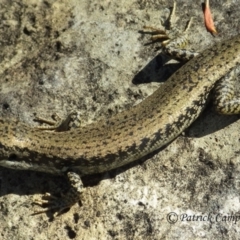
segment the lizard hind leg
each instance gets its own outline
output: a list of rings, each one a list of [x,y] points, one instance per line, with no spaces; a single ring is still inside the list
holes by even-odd
[[[36,129],[42,130],[46,130],[58,132],[68,131],[68,130],[76,128],[81,126],[80,113],[76,111],[72,111],[65,119],[61,119],[57,114],[53,114],[52,117],[53,120],[49,120],[41,117],[36,116],[34,120],[38,122],[47,124],[48,125],[36,127],[38,128]]]
[[[42,208],[38,209],[35,209],[33,214],[31,215],[35,215],[40,214],[45,212],[54,211],[54,217],[60,215],[65,209],[69,208],[74,205],[74,204],[80,200],[81,196],[85,189],[81,180],[80,175],[74,172],[67,172],[67,176],[70,184],[71,186],[67,193],[65,194],[61,194],[61,195],[60,199],[54,196],[49,193],[46,193],[43,197],[39,199],[39,198],[34,199],[33,204],[39,205]]]

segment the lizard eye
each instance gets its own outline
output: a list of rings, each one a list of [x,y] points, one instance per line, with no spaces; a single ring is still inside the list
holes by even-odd
[[[13,153],[9,155],[8,160],[16,160],[17,159],[17,155]]]

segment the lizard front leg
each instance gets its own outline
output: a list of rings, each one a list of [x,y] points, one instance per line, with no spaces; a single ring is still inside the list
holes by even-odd
[[[151,40],[154,42],[161,42],[163,52],[168,55],[176,59],[180,60],[187,61],[200,54],[196,52],[185,48],[188,44],[188,38],[187,33],[190,28],[194,18],[190,18],[184,30],[179,34],[180,33],[174,34],[176,35],[172,37],[168,36],[173,32],[177,32],[174,26],[173,26],[175,23],[175,19],[176,3],[174,0],[174,4],[171,12],[168,18],[167,22],[169,32],[168,34],[166,27],[164,30],[156,28],[149,26],[144,26],[144,32],[142,33],[147,33],[152,35]]]
[[[235,86],[236,80],[239,76],[240,72],[240,66],[237,66],[231,71],[217,82],[215,87],[214,90],[214,101],[213,101],[216,111],[219,113],[228,115],[233,114],[239,114],[240,112],[240,97],[237,93],[236,95]]]

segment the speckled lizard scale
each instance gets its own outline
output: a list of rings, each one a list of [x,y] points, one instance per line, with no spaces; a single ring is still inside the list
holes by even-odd
[[[96,173],[110,170],[128,163],[166,144],[176,137],[194,121],[199,115],[205,105],[206,100],[211,90],[219,79],[226,74],[240,62],[240,37],[236,36],[230,40],[225,41],[214,46],[188,62],[180,69],[159,89],[139,104],[128,111],[124,111],[107,120],[103,120],[99,122],[91,124],[83,128],[65,132],[44,132],[37,129],[31,128],[17,121],[13,122],[1,119],[0,124],[0,131],[1,135],[0,142],[0,165],[4,165],[4,160],[12,160],[13,167],[19,162],[25,162],[30,169],[60,173],[68,168],[80,170],[81,175]]]
[[[135,160],[165,145],[175,138],[197,118],[204,107],[210,92],[219,80],[240,64],[240,35],[228,40],[224,41],[206,50],[188,62],[168,79],[166,83],[150,96],[130,110],[121,112],[110,119],[91,124],[82,128],[65,132],[47,132],[37,129],[29,127],[18,121],[14,121],[10,122],[5,119],[0,119],[0,165],[11,168],[18,169],[26,169],[61,174],[69,171],[77,172],[81,175],[79,176],[107,171],[111,169],[119,167]],[[232,113],[230,108],[228,114]]]

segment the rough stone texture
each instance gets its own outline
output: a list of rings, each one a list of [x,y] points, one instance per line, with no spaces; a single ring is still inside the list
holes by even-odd
[[[52,221],[50,213],[32,216],[33,208],[31,204],[35,196],[41,195],[47,191],[56,194],[67,186],[64,178],[41,173],[16,171],[0,168],[0,225],[1,239],[194,239],[237,239],[240,231],[239,224],[232,219],[226,219],[226,216],[235,215],[240,216],[239,183],[240,162],[239,123],[237,116],[220,116],[214,113],[210,106],[202,115],[185,133],[163,149],[129,166],[96,176],[91,176],[83,178],[86,188],[81,207],[77,203],[67,212]],[[107,1],[80,0],[76,1],[0,0],[0,63],[0,92],[1,116],[7,118],[18,118],[32,126],[38,125],[32,120],[36,114],[49,118],[55,112],[64,117],[73,109],[80,109],[82,117],[82,124],[87,124],[100,118],[109,116],[138,103],[158,87],[177,66],[170,64],[165,67],[166,59],[156,51],[156,45],[143,46],[148,42],[148,36],[143,36],[138,32],[145,25],[159,26],[168,16],[172,1],[131,0]],[[212,10],[219,35],[215,38],[206,32],[203,22],[201,4],[198,0],[188,1],[177,1],[178,5],[177,13],[178,19],[177,26],[182,29],[190,15],[195,17],[193,26],[189,32],[189,38],[193,49],[201,50],[217,41],[239,33],[239,1],[210,1]],[[167,220],[167,214],[173,212],[188,219],[171,224]],[[174,220],[175,215],[169,219]]]

